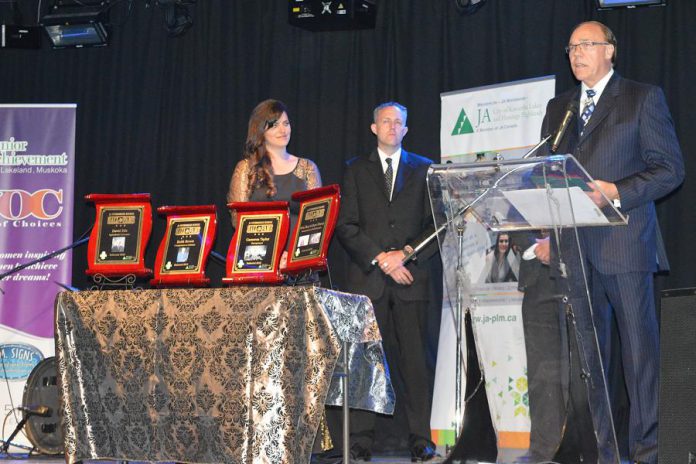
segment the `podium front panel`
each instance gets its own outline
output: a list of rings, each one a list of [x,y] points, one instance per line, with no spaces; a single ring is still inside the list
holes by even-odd
[[[482,382],[468,382],[484,387],[497,442],[497,461],[504,463],[553,461],[575,416],[569,413],[568,398],[580,398],[589,409],[588,434],[596,445],[595,455],[579,449],[582,459],[604,463],[619,463],[619,457],[600,354],[587,289],[587,280],[582,255],[580,230],[584,227],[622,227],[627,221],[612,205],[599,209],[587,198],[593,181],[571,155],[504,162],[436,165],[430,168],[428,184],[435,225],[442,230],[438,238],[443,263],[444,297],[436,377],[447,378],[451,388],[440,392],[438,407],[450,410],[453,424],[468,424],[459,431],[461,442],[473,437],[464,402],[474,391],[464,391],[467,353],[457,357],[457,336],[461,339],[460,347],[465,347],[464,315],[469,313],[479,363],[483,374]],[[548,266],[537,260],[533,247],[537,241],[549,241],[552,259]],[[461,379],[455,376],[458,361],[461,368]],[[455,456],[462,459],[478,458],[470,456]]]

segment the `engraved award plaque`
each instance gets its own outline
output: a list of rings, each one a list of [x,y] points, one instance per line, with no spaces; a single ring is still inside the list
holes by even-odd
[[[284,280],[279,270],[280,259],[286,245],[289,226],[289,217],[288,202],[234,202],[228,204],[228,208],[236,210],[237,216],[236,228],[227,253],[226,276],[222,282],[226,284],[243,284],[258,283],[279,284]]]
[[[152,227],[152,214],[149,194],[90,194],[85,196],[86,200],[94,203],[96,210],[95,224],[91,232],[88,247],[88,267],[86,274],[92,276],[100,275],[109,278],[119,277],[130,275],[137,277],[148,277],[152,275],[152,271],[145,267],[144,258],[145,251],[150,235]]]
[[[178,286],[194,286],[199,287],[209,285],[210,279],[204,275],[209,254],[215,241],[217,222],[215,205],[202,205],[200,206],[162,206],[157,209],[158,214],[166,216],[167,223],[165,234],[158,249],[155,265],[155,275],[150,284],[157,287]]]
[[[337,184],[327,186],[305,191],[295,192],[292,196],[293,200],[299,202],[299,217],[292,233],[285,272],[290,275],[297,275],[314,271],[326,270],[328,249],[336,224],[340,202],[340,190]]]

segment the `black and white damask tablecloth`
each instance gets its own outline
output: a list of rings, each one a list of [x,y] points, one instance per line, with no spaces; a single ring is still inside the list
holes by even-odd
[[[106,459],[137,461],[166,461],[208,463],[308,463],[325,401],[340,404],[340,386],[334,375],[343,340],[351,341],[349,405],[382,413],[393,413],[394,397],[372,307],[368,298],[314,287],[235,287],[231,288],[61,292],[56,299],[56,342],[65,426],[65,451],[67,464],[83,460]]]

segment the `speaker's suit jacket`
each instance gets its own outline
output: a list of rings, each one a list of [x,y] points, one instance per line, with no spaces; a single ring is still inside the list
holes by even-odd
[[[657,259],[658,249],[658,228],[654,201],[666,195],[680,185],[684,176],[682,155],[664,95],[660,88],[622,78],[615,72],[605,88],[587,125],[581,136],[579,125],[570,126],[556,153],[572,153],[593,178],[615,183],[619,192],[622,213],[629,215],[628,226],[584,228],[582,232],[586,256],[597,270],[605,274],[616,274],[639,271],[655,272]],[[555,131],[562,119],[569,103],[578,104],[580,86],[549,101],[541,132],[545,134]]]
[[[341,194],[341,207],[336,232],[338,238],[351,257],[347,279],[348,291],[362,293],[374,301],[382,295],[386,285],[396,285],[401,298],[409,300],[428,300],[429,257],[437,252],[436,240],[421,253],[415,261],[406,265],[415,280],[409,287],[396,284],[378,268],[372,265],[372,261],[381,251],[400,250],[407,244],[414,247],[434,231],[426,179],[431,160],[403,150],[396,175],[391,202],[385,190],[384,175],[379,156],[375,148],[369,155],[354,158],[347,163]]]
[[[629,451],[632,460],[653,463],[657,461],[657,419],[659,343],[651,273],[658,269],[658,259],[665,256],[659,233],[654,202],[679,186],[685,176],[682,155],[663,92],[657,87],[628,80],[614,73],[607,84],[586,127],[581,131],[578,119],[559,146],[558,153],[572,153],[594,179],[613,182],[618,189],[622,212],[630,217],[626,226],[580,228],[583,254],[590,265],[590,288],[594,310],[593,315],[606,376],[613,377],[608,370],[612,357],[610,321],[612,314],[616,316],[623,368],[630,405],[629,422]],[[549,101],[542,129],[544,134],[555,130],[569,105],[578,105],[581,88],[577,87]],[[610,426],[594,417],[601,457],[609,448]],[[591,322],[576,310],[576,319],[586,332],[592,327]],[[609,384],[610,395],[618,386]],[[666,268],[666,258],[659,268]],[[593,409],[600,403],[593,400]],[[577,262],[570,267],[580,267]]]

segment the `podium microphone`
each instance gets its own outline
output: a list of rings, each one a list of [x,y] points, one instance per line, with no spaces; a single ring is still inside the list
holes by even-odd
[[[543,145],[551,138],[553,134],[548,134],[550,135],[547,135],[538,143],[525,154],[522,157],[522,159],[527,159],[533,156],[537,149],[538,149]]]
[[[17,409],[23,412],[28,416],[48,417],[51,416],[52,412],[50,408],[46,406],[42,405],[36,406],[31,405],[29,406],[19,406]]]
[[[577,108],[574,99],[570,101],[566,108],[566,112],[562,121],[553,139],[551,148],[550,152],[555,154],[566,131],[573,117],[577,112]]]

